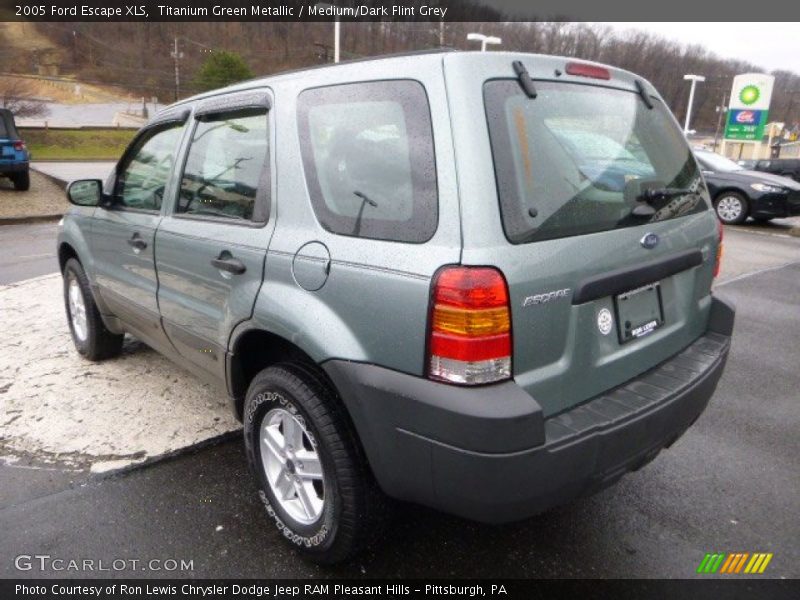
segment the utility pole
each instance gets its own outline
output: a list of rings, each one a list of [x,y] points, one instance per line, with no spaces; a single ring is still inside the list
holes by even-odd
[[[715,153],[717,149],[718,141],[720,132],[722,119],[723,115],[727,114],[727,92],[723,92],[722,102],[717,108],[718,116],[713,148]]]
[[[174,44],[173,51],[171,55],[174,60],[175,80],[175,101],[179,100],[180,90],[180,61],[184,55],[182,52],[179,52],[178,45],[178,36],[174,36]]]

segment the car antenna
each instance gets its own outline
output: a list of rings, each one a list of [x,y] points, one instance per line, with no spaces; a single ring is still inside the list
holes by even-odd
[[[645,88],[641,81],[637,79],[634,82],[640,96],[648,109],[653,109],[654,105]]]
[[[520,85],[528,97],[534,99],[538,96],[533,82],[527,69],[521,61],[517,60],[518,61],[513,61],[512,66],[517,76]]]

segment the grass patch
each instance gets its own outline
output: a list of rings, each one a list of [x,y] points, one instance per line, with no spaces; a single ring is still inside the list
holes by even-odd
[[[118,159],[121,155],[135,134],[136,130],[115,128],[101,129],[30,129],[20,128],[20,135],[25,141],[32,155],[32,160],[83,160]]]

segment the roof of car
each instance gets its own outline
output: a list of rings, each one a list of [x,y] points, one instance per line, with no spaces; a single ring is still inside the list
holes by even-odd
[[[334,70],[344,70],[368,64],[383,67],[386,73],[393,73],[392,63],[407,63],[411,61],[421,68],[438,64],[447,56],[459,56],[462,60],[475,61],[512,60],[524,57],[545,62],[552,66],[554,62],[577,60],[573,57],[568,57],[520,52],[497,51],[487,52],[458,50],[451,48],[439,48],[396,54],[388,54],[343,61],[337,64],[322,64],[272,74],[243,81],[224,88],[217,89],[202,93],[179,101],[166,109],[177,107],[183,104],[218,95],[248,90],[263,84],[273,84],[308,76],[311,73],[320,78]],[[579,62],[605,67],[614,73],[615,77],[620,76],[625,79],[641,79],[640,77],[623,69],[579,58]]]

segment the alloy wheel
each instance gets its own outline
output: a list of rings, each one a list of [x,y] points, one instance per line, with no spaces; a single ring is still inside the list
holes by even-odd
[[[260,450],[267,481],[276,500],[286,513],[301,524],[308,525],[318,520],[324,509],[324,480],[321,460],[313,437],[309,432],[303,420],[283,408],[276,408],[269,411],[263,418],[260,429]]]

